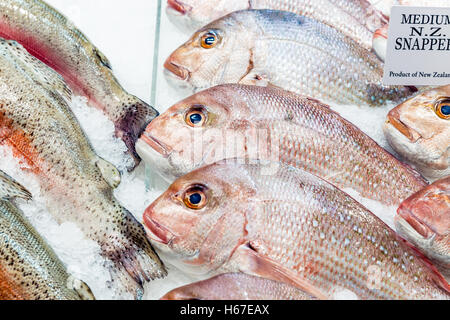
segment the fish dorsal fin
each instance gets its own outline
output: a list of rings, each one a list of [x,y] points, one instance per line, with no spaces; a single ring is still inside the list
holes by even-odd
[[[294,272],[284,267],[278,263],[258,252],[260,250],[254,249],[254,244],[249,243],[239,246],[236,252],[239,256],[239,261],[241,272],[271,280],[285,283],[294,286],[318,299],[325,300],[331,299],[327,295],[323,293],[317,288],[311,284],[308,280],[301,277]]]
[[[15,41],[9,40],[3,40],[9,45],[11,57],[14,57],[16,63],[24,72],[29,77],[49,91],[57,93],[64,98],[65,101],[70,102],[72,98],[72,92],[62,76],[54,70],[38,59],[33,56],[21,45]]]
[[[97,161],[96,160],[96,165],[100,171],[105,181],[114,189],[118,187],[121,181],[121,175],[119,171],[114,165],[107,161],[99,157]]]
[[[18,183],[12,178],[8,175],[2,171],[0,171],[0,198],[3,200],[8,200],[16,198],[21,198],[29,201],[32,197],[31,193]]]
[[[72,290],[73,290],[78,294],[82,301],[83,300],[96,300],[94,295],[88,285],[82,281],[72,276],[68,276],[70,277],[67,280],[67,287]]]
[[[111,70],[112,70],[112,66],[110,62],[105,55],[96,48],[93,48],[93,51],[96,56],[99,60],[102,65]]]

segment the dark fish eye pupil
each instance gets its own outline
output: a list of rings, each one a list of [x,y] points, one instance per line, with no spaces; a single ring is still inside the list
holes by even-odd
[[[190,119],[191,123],[195,125],[200,123],[201,122],[203,118],[202,115],[201,115],[197,113],[198,114],[192,114],[190,117]]]
[[[196,205],[200,204],[201,200],[202,200],[202,196],[198,193],[193,193],[195,194],[190,195],[189,200],[191,204]]]
[[[450,115],[450,105],[443,105],[441,108],[441,110],[442,114],[446,116]]]
[[[208,45],[213,45],[215,41],[215,37],[214,36],[210,36],[205,39],[205,43]]]

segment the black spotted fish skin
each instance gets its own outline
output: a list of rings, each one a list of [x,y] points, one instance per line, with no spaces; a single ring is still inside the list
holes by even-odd
[[[169,4],[168,15],[178,25],[184,24],[190,29],[197,29],[229,13],[243,9],[267,9],[287,11],[310,17],[329,25],[350,37],[363,46],[370,50],[372,47],[372,41],[373,33],[387,23],[388,19],[367,0],[250,0],[183,0],[180,8],[180,1],[174,5]],[[183,12],[179,12],[185,7],[190,9]],[[174,1],[168,1],[173,4]]]
[[[13,41],[0,40],[0,115],[1,141],[12,148],[14,154],[26,163],[25,167],[39,179],[42,192],[46,199],[49,212],[60,222],[74,222],[88,238],[99,244],[103,256],[112,262],[111,271],[114,283],[119,283],[121,288],[138,296],[142,295],[142,286],[145,282],[165,275],[164,267],[148,242],[143,228],[126,209],[121,206],[113,195],[113,189],[99,168],[99,163],[107,163],[97,156],[67,103],[70,98],[70,91],[66,86],[62,77],[32,56],[19,44]]]
[[[30,53],[60,73],[75,93],[85,96],[89,99],[89,104],[103,111],[115,125],[117,137],[121,138],[128,148],[137,165],[140,160],[134,149],[134,143],[149,122],[159,114],[156,110],[138,98],[126,92],[115,77],[109,61],[70,20],[42,0],[2,0],[0,4],[0,37],[16,41],[23,45]]]
[[[31,195],[28,191],[14,181],[4,173],[0,171],[0,193],[1,197],[0,204],[0,300],[77,300],[81,299],[78,293],[69,287],[70,277],[65,268],[54,252],[34,229],[15,205],[9,201],[15,198],[31,199]]]

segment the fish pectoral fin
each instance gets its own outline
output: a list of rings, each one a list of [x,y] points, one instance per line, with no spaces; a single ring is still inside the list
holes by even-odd
[[[239,256],[241,272],[263,278],[288,284],[298,288],[307,293],[319,299],[326,300],[330,298],[314,286],[307,280],[296,274],[292,271],[282,266],[278,263],[258,252],[261,247],[258,243],[248,243],[239,247],[236,252]]]
[[[121,175],[118,169],[112,164],[105,160],[101,158],[98,158],[97,162],[96,160],[96,165],[101,172],[102,175],[106,182],[114,189],[118,187],[121,181]]]
[[[69,276],[67,280],[67,288],[73,290],[78,294],[82,301],[83,300],[96,300],[95,297],[92,292],[88,285],[84,282],[72,276]]]
[[[15,198],[21,198],[27,200],[31,200],[32,196],[30,192],[12,178],[8,175],[2,171],[0,171],[0,198],[4,200],[9,200]]]
[[[266,87],[270,85],[270,80],[268,75],[266,72],[259,70],[251,69],[239,82],[239,84],[248,85],[253,85],[257,86]]]

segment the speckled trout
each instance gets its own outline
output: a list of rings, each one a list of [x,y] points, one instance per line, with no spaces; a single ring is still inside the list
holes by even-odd
[[[241,272],[292,285],[319,299],[338,299],[343,293],[359,299],[449,299],[450,295],[441,288],[449,289],[448,284],[433,266],[423,259],[392,230],[374,215],[345,193],[315,176],[295,168],[279,164],[277,170],[267,174],[270,163],[259,162],[249,165],[239,164],[239,159],[217,163],[195,171],[179,179],[144,212],[144,221],[153,242],[172,263],[186,272],[207,275],[234,272]]]
[[[242,273],[233,273],[220,275],[207,280],[195,283],[175,289],[163,296],[160,300],[315,300],[313,297],[294,287],[281,282],[266,279],[252,276]]]
[[[90,300],[94,298],[88,286],[84,283],[74,278],[68,274],[63,264],[52,250],[24,217],[22,212],[11,202],[18,197],[27,200],[31,200],[31,194],[24,188],[0,170],[0,300],[77,300],[81,299]]]
[[[283,11],[265,10],[245,10],[232,13],[200,29],[184,44],[171,54],[165,63],[167,78],[176,85],[187,87],[195,90],[207,88],[218,84],[235,83],[265,86],[275,86],[319,99],[342,104],[362,104],[379,105],[389,101],[400,101],[418,90],[414,87],[384,86],[382,82],[383,64],[374,53],[362,47],[350,38],[329,26],[310,18]]]
[[[141,285],[148,280],[165,275],[164,268],[148,242],[143,228],[127,210],[120,205],[113,195],[113,190],[120,182],[120,174],[114,166],[97,156],[67,103],[70,93],[62,77],[37,59],[30,55],[21,45],[14,41],[0,40],[0,143],[11,147],[15,155],[24,162],[24,167],[38,178],[42,192],[46,199],[48,209],[58,222],[74,222],[87,237],[97,242],[101,249],[101,253],[110,263],[113,280],[120,283],[129,291],[139,296],[141,292]]]
[[[279,89],[240,85],[221,85],[198,93],[176,104],[150,124],[136,146],[139,153],[146,162],[157,168],[158,172],[172,183],[174,177],[179,177],[197,168],[225,159],[237,157],[247,159],[262,159],[282,162],[313,173],[343,189],[350,188],[360,193],[363,197],[398,207],[402,201],[427,185],[426,181],[414,170],[400,162],[359,129],[324,104],[316,100]]]
[[[64,16],[43,1],[37,0],[1,0],[0,5],[0,37],[7,39],[15,40],[21,44],[33,55],[54,69],[62,75],[74,93],[86,96],[90,104],[102,110],[114,124],[116,129],[116,136],[123,140],[137,164],[139,160],[134,148],[135,142],[145,127],[159,113],[151,107],[136,97],[126,92],[119,83],[113,74],[110,62],[88,39],[83,33],[79,30]]]
[[[387,22],[387,18],[369,2],[365,0],[168,0],[167,12],[174,22],[190,30],[200,28],[207,24],[228,14],[238,10],[251,9],[268,9],[288,11],[298,14],[308,16],[337,29],[360,44],[368,49],[371,49],[373,32],[380,28]]]

